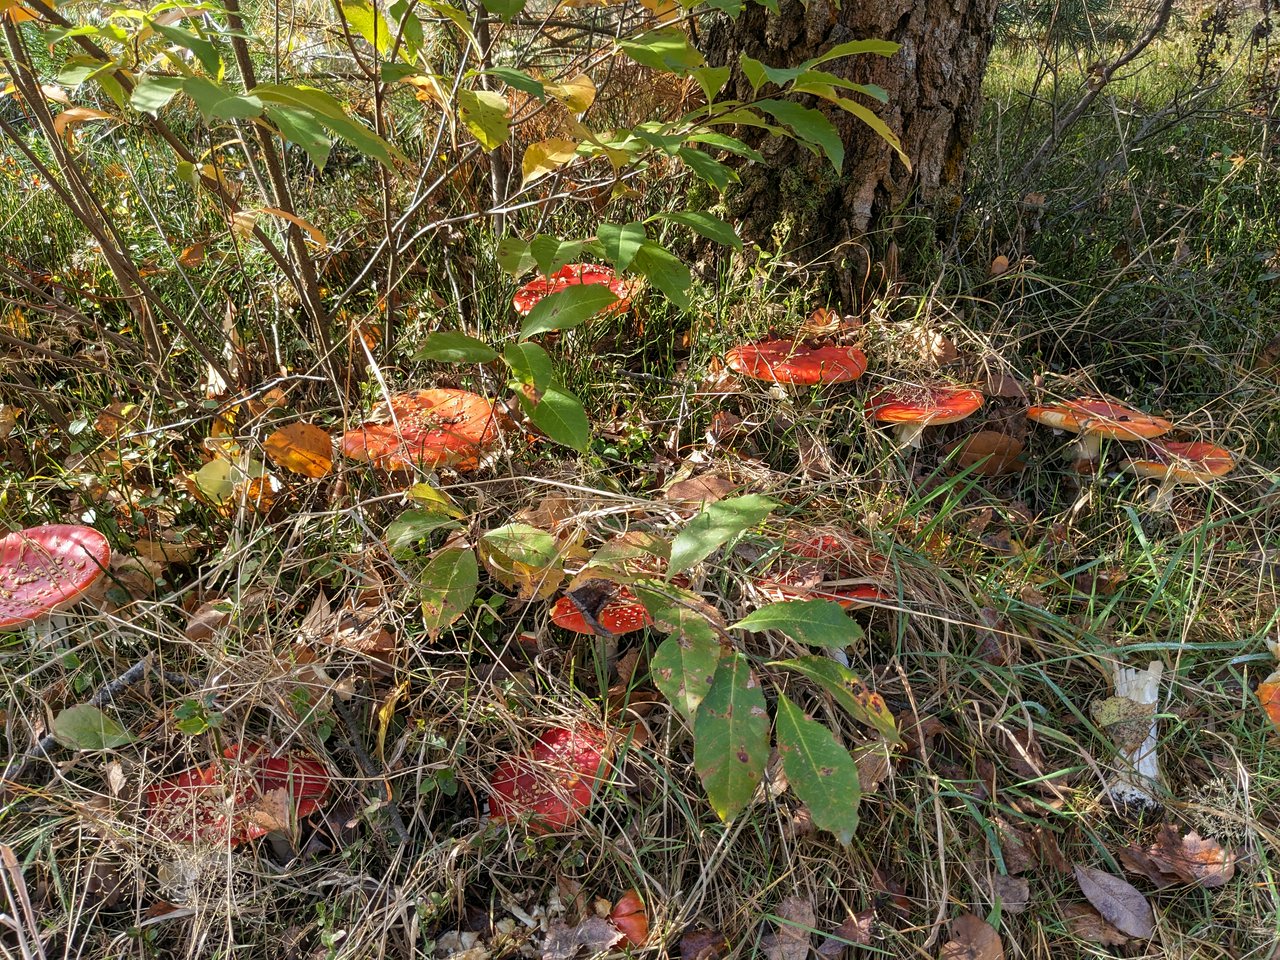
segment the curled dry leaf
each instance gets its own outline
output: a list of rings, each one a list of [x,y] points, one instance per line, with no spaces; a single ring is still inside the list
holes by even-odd
[[[551,922],[540,956],[545,960],[571,960],[586,950],[589,956],[595,956],[608,950],[623,938],[623,934],[606,919],[593,916],[572,927],[558,921]]]
[[[1067,905],[1063,910],[1068,931],[1077,939],[1106,946],[1118,946],[1127,943],[1130,938],[1104,919],[1101,914],[1088,904],[1077,903]]]
[[[966,913],[952,920],[948,930],[950,938],[943,946],[939,956],[941,960],[1004,960],[1005,953],[1002,941],[997,931],[983,919],[971,913]]]
[[[811,932],[817,924],[812,905],[798,897],[787,897],[782,900],[777,909],[778,929],[764,936],[761,942],[762,953],[769,960],[808,960]]]
[[[1144,875],[1160,888],[1179,882],[1198,885],[1212,889],[1222,887],[1235,875],[1235,855],[1211,839],[1202,838],[1195,830],[1183,836],[1173,825],[1166,824],[1162,827],[1156,843],[1144,849],[1135,845],[1120,851],[1119,858],[1126,869]]]
[[[712,473],[674,482],[665,490],[664,495],[666,500],[697,506],[722,499],[730,495],[738,489],[738,485],[718,475]]]
[[[846,919],[817,949],[818,956],[825,960],[840,960],[846,955],[848,946],[870,946],[873,941],[873,932],[876,916],[874,909],[867,909]]]
[[[186,638],[193,642],[203,642],[212,639],[218,631],[231,622],[233,603],[225,598],[202,603],[190,616],[184,631]]]
[[[998,255],[992,261],[989,268],[989,275],[992,277],[998,277],[1003,275],[1009,271],[1010,267],[1010,261],[1008,257],[1004,255]]]
[[[321,478],[333,470],[333,444],[327,432],[316,426],[305,423],[293,423],[273,432],[265,441],[264,448],[268,457],[279,467],[309,478]]]
[[[1146,898],[1134,887],[1122,878],[1098,869],[1077,864],[1074,869],[1076,880],[1088,900],[1108,922],[1121,932],[1133,938],[1148,939],[1155,934],[1154,913]]]
[[[730,948],[727,940],[720,931],[703,928],[695,928],[685,932],[680,939],[680,960],[720,960],[728,954]]]

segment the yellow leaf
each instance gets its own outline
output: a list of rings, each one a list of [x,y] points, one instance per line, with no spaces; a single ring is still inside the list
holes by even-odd
[[[252,210],[239,210],[230,215],[230,227],[234,235],[245,239],[252,234],[260,211]]]
[[[70,127],[75,124],[96,119],[115,119],[111,114],[97,109],[85,107],[70,107],[57,115],[53,121],[54,132],[70,145],[71,141]]]
[[[0,0],[0,19],[9,18],[14,24],[38,19],[37,15],[15,0]]]
[[[295,214],[273,207],[262,207],[259,212],[283,218],[306,231],[322,252],[327,248],[327,240],[325,234],[311,223]]]
[[[23,412],[23,408],[8,404],[0,404],[0,440],[8,438],[16,425],[18,416]]]
[[[577,141],[554,137],[533,143],[526,148],[522,163],[523,182],[525,183],[552,172],[570,161],[576,156]]]
[[[561,101],[574,112],[581,113],[589,108],[596,98],[596,86],[587,74],[580,74],[562,83],[544,83],[544,89],[547,94]]]
[[[650,12],[659,25],[667,24],[680,19],[683,13],[683,8],[674,0],[640,0],[641,5]]]
[[[309,478],[319,478],[331,473],[333,452],[331,439],[328,433],[319,427],[305,423],[294,423],[275,431],[265,441],[264,448],[268,456],[277,466]]]
[[[205,243],[199,242],[183,249],[177,259],[179,264],[185,268],[192,269],[199,267],[203,262],[205,258]]]

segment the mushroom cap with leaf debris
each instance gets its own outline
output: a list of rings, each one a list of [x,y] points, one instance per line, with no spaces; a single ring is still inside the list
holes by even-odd
[[[107,538],[92,527],[68,524],[51,524],[13,532],[0,539],[0,630],[12,630],[26,625],[75,602],[103,576],[110,564],[111,552]]]

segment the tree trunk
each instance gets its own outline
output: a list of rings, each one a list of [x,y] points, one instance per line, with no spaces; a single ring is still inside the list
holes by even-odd
[[[819,108],[837,125],[847,149],[842,172],[835,176],[828,163],[792,141],[773,136],[755,140],[769,165],[743,168],[741,181],[727,200],[746,238],[795,252],[806,262],[824,258],[834,249],[837,263],[851,258],[856,272],[861,237],[872,227],[894,226],[886,218],[912,196],[927,203],[958,185],[968,144],[980,107],[980,85],[991,45],[996,0],[890,0],[886,2],[847,0],[837,9],[830,0],[780,0],[779,15],[749,2],[737,19],[717,21],[700,43],[709,63],[736,68],[724,96],[750,100],[751,88],[736,66],[741,52],[772,66],[793,66],[844,41],[873,38],[897,41],[902,47],[894,57],[860,56],[829,62],[820,68],[858,82],[878,85],[888,93],[887,105],[864,100],[899,136],[914,168],[910,172],[888,145],[859,120],[810,96],[803,101]]]

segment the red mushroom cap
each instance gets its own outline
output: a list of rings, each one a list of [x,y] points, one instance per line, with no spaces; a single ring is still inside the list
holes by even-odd
[[[269,808],[261,806],[267,795],[283,790],[284,807],[296,821],[318,810],[330,791],[331,778],[325,766],[308,754],[295,750],[278,757],[265,757],[261,745],[234,745],[225,748],[225,759],[241,766],[242,777],[218,763],[185,772],[147,788],[145,797],[151,820],[169,839],[184,842],[243,844],[280,828],[276,804]]]
[[[369,462],[388,470],[407,470],[419,466],[426,468],[450,467],[460,472],[477,469],[482,456],[495,445],[498,437],[497,412],[488,400],[463,390],[440,388],[408,392],[395,395],[377,409],[372,420],[344,434],[341,443],[342,453],[349,458]]]
[[[846,610],[857,609],[871,603],[892,601],[896,597],[874,584],[858,584],[844,585],[832,583],[820,583],[811,586],[804,583],[801,575],[794,571],[783,571],[769,578],[758,581],[757,586],[767,596],[777,601],[800,600],[827,600],[836,603]]]
[[[1149,414],[1120,402],[1095,397],[1079,399],[1058,404],[1031,407],[1027,412],[1028,418],[1052,428],[1076,433],[1122,439],[1149,439],[1163,435],[1174,427],[1170,421]]]
[[[726,363],[729,368],[740,374],[768,382],[804,386],[849,382],[860,378],[867,368],[866,356],[858,348],[832,345],[812,346],[786,339],[772,339],[736,347],[726,353]]]
[[[609,921],[624,935],[621,943],[625,946],[643,947],[648,940],[649,926],[646,905],[635,889],[627,890],[618,900],[609,915]]]
[[[580,726],[574,729],[553,728],[542,735],[529,754],[514,756],[495,767],[491,782],[490,811],[493,820],[509,822],[528,816],[530,828],[538,832],[547,832],[573,823],[590,804],[597,786],[611,769],[606,758],[607,737],[604,731],[587,726]]]
[[[548,276],[539,276],[520,287],[513,298],[513,306],[519,314],[526,315],[544,298],[552,294],[561,292],[571,286],[583,284],[605,284],[619,300],[601,312],[608,314],[620,314],[627,310],[635,290],[634,284],[617,276],[613,270],[606,266],[579,263],[566,265]]]
[[[94,528],[79,525],[53,524],[16,531],[0,539],[0,630],[10,630],[30,623],[49,613],[75,602],[104,574],[110,562],[111,552],[107,539]]]
[[[912,424],[919,423],[942,425],[965,419],[980,408],[985,400],[981,392],[971,389],[938,387],[934,388],[885,388],[868,400],[868,407],[877,421],[896,424]]]
[[[1225,475],[1235,468],[1235,460],[1230,451],[1207,442],[1180,442],[1153,443],[1149,455],[1124,461],[1123,469],[1142,477],[1165,479],[1187,483],[1211,480]]]
[[[627,587],[605,579],[592,579],[584,582],[558,599],[551,609],[551,619],[557,626],[575,633],[618,636],[637,631],[653,624],[653,619],[646,608]]]

